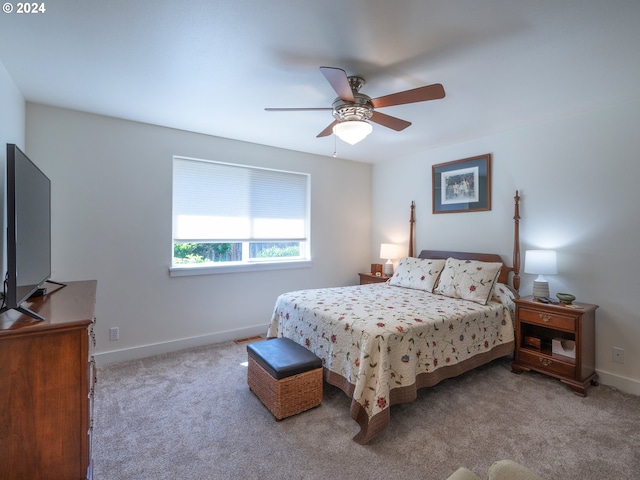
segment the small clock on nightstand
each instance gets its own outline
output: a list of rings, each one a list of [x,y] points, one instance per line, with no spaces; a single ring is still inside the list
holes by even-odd
[[[370,284],[377,283],[383,283],[392,278],[382,275],[376,275],[372,273],[359,273],[360,281],[360,285]]]

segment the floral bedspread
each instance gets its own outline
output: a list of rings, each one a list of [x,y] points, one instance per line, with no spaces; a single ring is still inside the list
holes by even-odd
[[[345,379],[351,385],[352,399],[359,405],[360,417],[365,411],[368,421],[390,407],[391,390],[415,384],[417,375],[433,372],[444,366],[452,365],[514,340],[514,330],[512,322],[514,308],[512,291],[500,284],[496,284],[494,298],[485,306],[468,301],[382,283],[343,287],[296,291],[283,294],[277,299],[267,337],[287,337],[308,348],[321,358],[325,369]]]

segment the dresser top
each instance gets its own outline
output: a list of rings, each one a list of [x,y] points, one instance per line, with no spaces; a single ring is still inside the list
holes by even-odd
[[[69,282],[62,286],[53,284],[47,285],[47,295],[22,302],[22,306],[44,317],[42,322],[15,310],[9,310],[0,314],[0,337],[37,331],[64,328],[71,326],[86,325],[92,323],[94,317],[97,281],[93,280]]]

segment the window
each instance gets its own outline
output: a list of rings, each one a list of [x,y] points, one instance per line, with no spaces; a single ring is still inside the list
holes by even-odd
[[[239,267],[263,264],[282,264],[288,262],[303,262],[309,260],[309,193],[310,175],[306,174],[179,157],[174,157],[173,184],[173,251],[172,272],[212,267],[206,273],[230,269],[221,267]]]

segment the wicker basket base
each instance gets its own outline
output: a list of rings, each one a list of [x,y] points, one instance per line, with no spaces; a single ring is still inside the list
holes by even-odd
[[[319,368],[278,380],[274,378],[249,355],[247,383],[254,393],[275,417],[278,421],[317,406],[322,403],[323,369]]]

